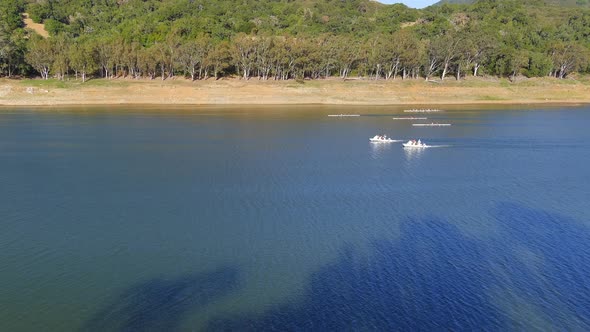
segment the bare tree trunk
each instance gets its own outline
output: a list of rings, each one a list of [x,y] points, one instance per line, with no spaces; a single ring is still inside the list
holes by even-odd
[[[436,70],[438,66],[438,63],[436,59],[437,58],[431,57],[429,61],[429,65],[426,73],[425,74],[425,80],[428,81],[430,77]],[[412,70],[414,70],[413,68]]]
[[[559,79],[563,79],[565,76],[567,72],[567,66],[568,65],[564,64],[560,67],[559,74]]]
[[[379,79],[381,75],[381,65],[379,64],[377,64],[377,69],[375,75],[375,80]]]
[[[448,69],[448,62],[445,62],[445,64],[443,68],[443,71],[441,76],[441,80],[444,80],[445,77]]]

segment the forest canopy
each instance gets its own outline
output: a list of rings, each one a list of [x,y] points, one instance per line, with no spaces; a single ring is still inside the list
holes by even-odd
[[[490,75],[514,78],[521,75],[529,77],[550,76],[564,79],[575,72],[586,73],[590,70],[590,11],[586,3],[558,6],[554,2],[503,0],[481,0],[468,4],[440,4],[420,10],[409,8],[402,4],[386,5],[371,0],[217,0],[0,0],[0,76],[12,77],[75,78],[84,81],[90,77],[168,78],[180,75],[194,80],[227,76],[267,79],[317,79],[335,76],[343,78],[353,75],[375,79],[440,78]],[[43,23],[50,36],[44,38],[25,28],[22,15],[25,11],[36,23]]]

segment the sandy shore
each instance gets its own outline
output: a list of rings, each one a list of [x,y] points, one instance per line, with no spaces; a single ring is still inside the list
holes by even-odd
[[[548,78],[536,79],[523,79],[513,83],[503,79],[486,79],[474,78],[458,81],[451,78],[442,82],[427,82],[423,80],[390,81],[378,80],[349,80],[345,81],[337,79],[307,81],[268,81],[231,79],[198,81],[194,82],[183,79],[171,79],[167,80],[97,79],[82,83],[73,79],[65,82],[50,80],[0,80],[0,105],[11,106],[87,105],[143,104],[174,105],[185,105],[280,104],[286,105],[307,104],[348,105],[425,105],[448,104],[519,104],[552,103],[573,104],[590,103],[590,80],[560,80]]]

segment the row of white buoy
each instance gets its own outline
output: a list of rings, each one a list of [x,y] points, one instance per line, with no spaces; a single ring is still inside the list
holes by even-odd
[[[451,124],[449,123],[436,123],[432,122],[430,123],[413,123],[412,126],[421,127],[444,127],[451,126]],[[404,110],[404,112],[409,113],[425,113],[438,112],[442,112],[442,110],[438,109],[410,109],[408,110]],[[395,117],[392,119],[397,120],[425,120],[428,118],[424,117]]]
[[[396,140],[389,138],[384,135],[376,135],[369,140],[373,143],[391,143],[398,142],[401,140]],[[419,140],[411,140],[401,145],[405,148],[421,148],[432,147],[427,145]],[[412,126],[419,127],[446,127],[452,125],[449,123],[436,123],[433,122],[429,123],[413,123]],[[404,110],[404,112],[411,113],[423,113],[438,112],[442,112],[442,110],[436,109],[413,109],[411,110]],[[410,116],[406,117],[393,117],[392,120],[427,120],[427,117],[415,117]],[[329,114],[328,117],[359,117],[359,114]]]
[[[421,127],[447,127],[452,125],[449,123],[436,123],[433,122],[429,123],[413,123],[412,126]],[[442,112],[442,110],[436,109],[413,109],[409,110],[404,110],[404,112],[424,113],[435,112]],[[427,120],[427,117],[393,117],[392,120]],[[359,114],[345,114],[329,114],[328,117],[359,117]]]
[[[409,113],[425,113],[438,112],[442,112],[442,110],[438,109],[410,109],[408,110],[404,110],[404,112]]]

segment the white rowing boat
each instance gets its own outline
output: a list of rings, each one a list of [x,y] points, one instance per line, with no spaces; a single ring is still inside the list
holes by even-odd
[[[409,142],[403,143],[403,147],[406,148],[425,148],[430,147],[430,146],[423,143],[419,140],[418,141],[412,140],[407,141]]]
[[[398,142],[401,140],[396,140],[389,138],[384,135],[385,136],[382,136],[376,135],[368,140],[373,143],[389,143]]]

